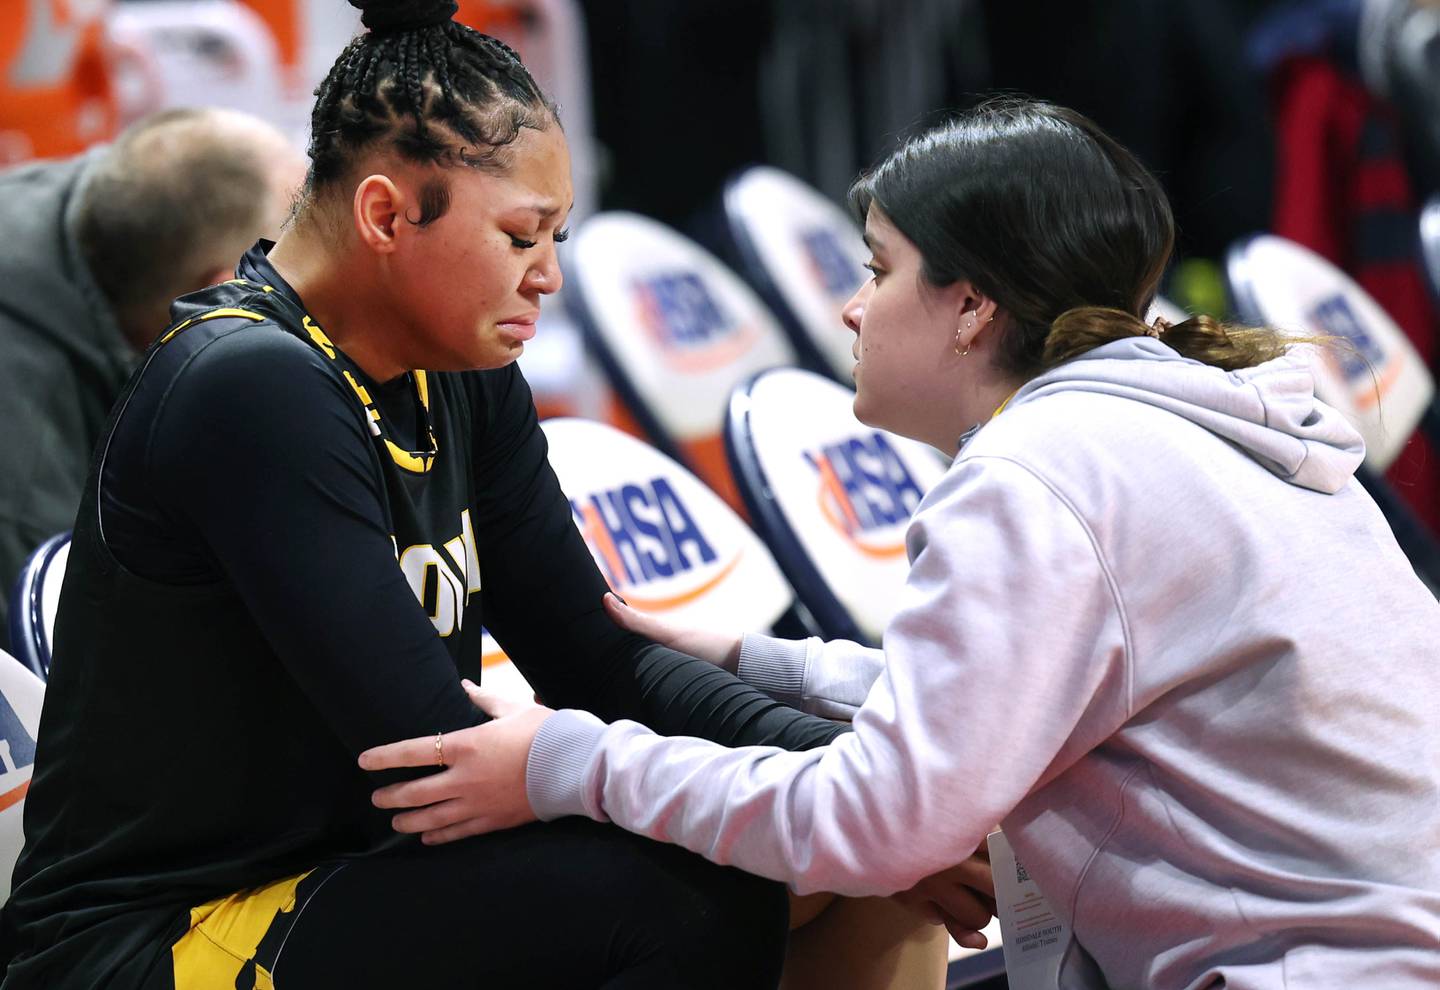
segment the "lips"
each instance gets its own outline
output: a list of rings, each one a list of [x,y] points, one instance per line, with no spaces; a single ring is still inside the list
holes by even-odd
[[[538,312],[533,312],[497,321],[497,327],[508,336],[520,342],[528,341],[534,337],[536,332],[536,321],[538,317]]]

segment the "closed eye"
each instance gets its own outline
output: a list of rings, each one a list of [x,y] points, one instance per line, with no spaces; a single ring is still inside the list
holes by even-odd
[[[557,232],[554,236],[554,241],[557,243],[562,243],[569,239],[570,235],[570,230],[567,228]]]
[[[537,242],[528,240],[512,235],[511,236],[512,245],[517,248],[523,249],[527,249],[535,247]]]

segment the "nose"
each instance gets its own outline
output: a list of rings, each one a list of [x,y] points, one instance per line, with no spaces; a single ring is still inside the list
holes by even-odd
[[[855,333],[859,333],[865,307],[872,292],[874,284],[873,279],[868,279],[852,296],[842,308],[842,320],[845,326]]]
[[[527,270],[525,278],[525,288],[543,294],[552,294],[559,291],[563,283],[563,276],[558,261],[558,257],[552,245],[539,260]]]

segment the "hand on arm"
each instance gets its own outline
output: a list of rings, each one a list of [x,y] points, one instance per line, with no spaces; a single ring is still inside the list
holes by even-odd
[[[741,642],[740,635],[721,633],[703,629],[682,627],[654,615],[634,609],[610,591],[603,597],[606,614],[620,627],[671,649],[709,662],[733,674],[738,666]]]
[[[494,719],[486,724],[444,734],[439,749],[447,769],[427,776],[377,789],[372,797],[375,806],[384,809],[410,809],[394,816],[392,826],[400,833],[419,833],[425,844],[440,844],[537,820],[526,793],[526,767],[533,738],[552,710],[536,704],[508,700],[467,680],[461,682],[472,703]],[[374,748],[359,755],[360,766],[367,771],[436,766],[437,749],[435,736],[426,736]]]

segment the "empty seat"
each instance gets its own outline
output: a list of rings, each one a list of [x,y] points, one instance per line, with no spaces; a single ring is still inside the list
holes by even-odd
[[[769,305],[782,324],[805,367],[848,384],[851,378],[853,334],[842,325],[841,309],[868,276],[864,268],[869,253],[862,239],[862,231],[842,208],[806,184],[784,172],[768,166],[754,166],[736,175],[726,186],[723,201],[726,225],[739,271]]]
[[[774,369],[760,374],[732,394],[725,438],[740,490],[756,527],[825,637],[879,644],[882,630],[896,608],[908,571],[904,534],[913,512],[926,491],[945,473],[944,463],[938,453],[926,445],[863,425],[853,415],[854,392],[820,375],[800,369]]]
[[[615,390],[648,437],[659,449],[685,462],[734,507],[740,504],[725,462],[720,431],[730,390],[749,376],[768,367],[794,364],[795,355],[774,317],[743,281],[703,248],[660,223],[637,215],[611,212],[594,215],[575,231],[568,260],[567,301]]]
[[[550,446],[549,459],[570,502],[572,516],[609,585],[631,605],[684,625],[735,631],[777,631],[787,635],[805,636],[814,630],[797,607],[795,595],[765,545],[730,507],[688,470],[653,447],[613,427],[577,418],[554,418],[541,423]],[[518,693],[529,690],[518,671],[501,660],[500,645],[485,641],[486,682],[502,691]]]

